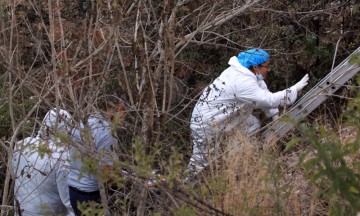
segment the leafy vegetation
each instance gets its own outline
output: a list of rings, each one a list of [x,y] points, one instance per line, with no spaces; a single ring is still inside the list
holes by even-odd
[[[116,118],[116,132],[120,141],[115,171],[100,177],[105,181],[109,176],[116,177],[115,187],[107,185],[108,213],[131,215],[354,215],[359,212],[359,132],[360,95],[356,95],[359,85],[354,79],[341,88],[334,97],[312,113],[309,117],[285,138],[277,143],[264,143],[241,136],[241,130],[232,132],[222,143],[225,149],[217,164],[213,164],[192,183],[184,182],[186,166],[191,153],[189,120],[192,109],[202,89],[226,68],[229,58],[250,47],[259,47],[267,50],[271,55],[271,72],[267,81],[270,89],[276,91],[290,86],[306,73],[310,74],[309,89],[331,71],[331,66],[339,63],[360,45],[360,20],[359,3],[352,1],[260,1],[256,0],[246,1],[182,1],[128,1],[14,0],[0,2],[1,15],[0,66],[0,127],[0,177],[3,210],[12,203],[11,179],[7,165],[15,142],[35,132],[39,121],[48,109],[54,107],[63,107],[71,113],[76,121],[86,118],[89,114],[102,109],[105,96],[112,95],[120,99],[126,113],[124,118]],[[153,189],[144,187],[148,180],[160,177],[152,173],[155,169],[166,182]],[[136,174],[130,178],[130,182],[120,175],[121,169]],[[96,162],[90,158],[87,164],[89,170],[96,170]],[[91,215],[98,206],[84,207],[86,214]],[[359,55],[355,55],[349,62],[359,64]]]

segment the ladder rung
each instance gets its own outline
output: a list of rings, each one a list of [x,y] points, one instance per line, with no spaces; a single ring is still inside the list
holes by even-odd
[[[310,90],[293,105],[289,110],[289,111],[282,115],[281,118],[266,125],[261,131],[265,131],[261,134],[265,142],[274,142],[278,140],[282,137],[294,127],[293,123],[281,121],[281,119],[286,116],[288,118],[295,120],[299,120],[307,116],[329,97],[337,90],[360,71],[360,65],[356,64],[350,64],[349,61],[352,55],[360,53],[360,46],[349,56],[316,85]]]

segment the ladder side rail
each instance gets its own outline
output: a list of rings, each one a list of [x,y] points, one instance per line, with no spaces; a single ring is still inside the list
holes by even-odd
[[[328,86],[323,89],[321,93],[314,96],[311,100],[301,103],[294,107],[287,113],[283,116],[291,117],[289,118],[296,120],[305,117],[318,107],[322,103],[328,98],[332,96],[334,92],[338,90],[341,86],[355,75],[360,69],[360,67],[356,67],[351,70],[349,70],[342,76],[337,77],[334,81],[335,84],[328,84]],[[268,140],[270,136],[274,137],[278,139],[285,135],[289,131],[295,126],[288,122],[281,121],[281,118],[269,126],[269,128],[264,132],[263,139]]]
[[[267,142],[272,141],[276,141],[282,137],[294,127],[293,123],[285,121],[283,121],[283,116],[282,118],[278,120],[266,130],[263,134],[263,139]],[[292,116],[291,119],[294,120],[298,120],[306,116],[312,112],[315,109],[324,101],[328,98],[327,96],[323,95],[318,95],[318,96],[314,98],[311,102],[302,107],[298,106],[296,110],[293,110]],[[288,116],[286,115],[286,117],[290,117]]]
[[[317,103],[312,100],[312,99],[318,95],[324,95],[331,96],[342,86],[355,75],[360,70],[360,66],[352,65],[345,65],[348,66],[345,68],[341,68],[341,73],[337,73],[332,75],[331,77],[327,77],[321,81],[321,84],[316,86],[311,90],[312,94],[308,94],[306,97],[302,97],[297,104],[290,109],[286,114],[288,116],[295,119],[297,107],[307,106],[307,103]]]
[[[348,62],[352,55],[356,53],[360,52],[360,47],[359,47],[330,73],[324,78],[315,86],[309,91],[285,114],[282,116],[287,116],[292,119],[297,120],[304,117],[308,115],[336,91],[344,84],[356,74],[360,69],[359,65],[353,65]],[[274,142],[274,137],[277,141],[295,126],[290,123],[281,121],[281,119],[276,120],[278,121],[273,122],[266,126],[265,131],[262,136],[265,141],[269,141],[271,138]]]
[[[305,98],[309,97],[313,97],[311,96],[314,95],[316,91],[318,91],[320,90],[316,87],[322,88],[322,86],[324,86],[328,85],[334,81],[332,78],[340,73],[342,75],[344,72],[345,71],[349,70],[355,66],[348,63],[352,55],[353,56],[355,54],[360,53],[360,47],[359,47],[350,55],[344,60],[328,74],[310,90],[300,99],[294,104],[293,103],[293,107],[294,107],[303,102],[303,100],[308,100]]]
[[[304,101],[291,109],[284,116],[290,117],[291,119],[298,120],[305,117],[309,114],[314,110],[328,98],[332,96],[334,92],[335,92],[345,83],[360,71],[360,67],[355,67],[350,70],[346,71],[346,72],[343,76],[339,76],[335,79],[333,84],[328,84],[320,93],[316,95],[311,99],[307,101]],[[269,127],[263,134],[263,139],[267,140],[272,139],[274,142],[274,138],[279,139],[283,136],[295,126],[289,122],[285,122],[280,119],[272,123]]]

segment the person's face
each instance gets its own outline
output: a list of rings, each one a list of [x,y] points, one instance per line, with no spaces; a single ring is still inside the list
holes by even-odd
[[[270,73],[271,68],[270,70],[270,61],[267,61],[261,64],[262,65],[255,66],[253,67],[255,71],[255,74],[261,74],[265,80],[269,71]]]

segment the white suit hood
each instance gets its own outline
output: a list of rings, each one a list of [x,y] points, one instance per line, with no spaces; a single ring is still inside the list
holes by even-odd
[[[231,57],[228,63],[231,68],[232,66],[234,70],[239,73],[245,76],[248,76],[252,78],[256,79],[256,77],[254,73],[249,70],[249,69],[242,66],[239,62],[237,58],[238,57],[232,56],[234,57]]]
[[[42,138],[49,137],[55,134],[56,133],[70,133],[71,123],[71,117],[70,113],[65,110],[61,109],[59,109],[58,113],[56,109],[51,109],[53,110],[48,111],[43,120],[37,136],[41,136]]]

